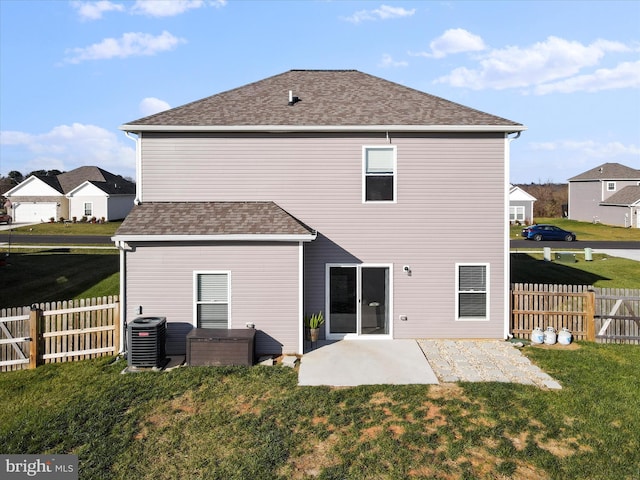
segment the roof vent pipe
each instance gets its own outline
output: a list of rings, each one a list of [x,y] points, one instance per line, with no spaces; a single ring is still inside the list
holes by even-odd
[[[298,102],[300,100],[299,97],[295,96],[293,96],[293,91],[291,90],[289,90],[289,96],[288,105],[291,106]]]

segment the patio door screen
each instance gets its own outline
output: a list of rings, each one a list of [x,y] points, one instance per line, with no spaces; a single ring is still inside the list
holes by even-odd
[[[339,266],[328,266],[327,285],[328,316],[327,327],[328,338],[340,338],[353,335],[362,336],[390,335],[390,266],[381,266],[341,265]]]

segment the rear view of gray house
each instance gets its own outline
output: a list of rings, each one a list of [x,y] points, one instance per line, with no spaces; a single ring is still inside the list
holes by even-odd
[[[640,170],[616,163],[606,163],[580,174],[569,179],[569,219],[576,220],[628,227],[640,228]]]
[[[508,330],[508,240],[509,188],[507,171],[510,141],[525,129],[523,125],[354,70],[293,70],[120,126],[122,130],[137,136],[137,203],[114,237],[121,254],[121,283],[124,315],[129,322],[139,315],[167,316],[171,349],[184,350],[184,334],[193,327],[236,328],[255,326],[258,353],[304,353],[304,313],[324,312],[326,320],[322,334],[327,339],[454,338],[504,338]],[[468,230],[469,219],[482,219],[482,236]]]

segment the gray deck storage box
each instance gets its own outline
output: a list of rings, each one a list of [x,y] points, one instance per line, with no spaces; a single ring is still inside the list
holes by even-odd
[[[186,337],[187,347],[187,364],[194,366],[214,366],[233,365],[250,366],[254,364],[255,335],[256,331],[252,329],[216,329],[196,328],[189,332]]]

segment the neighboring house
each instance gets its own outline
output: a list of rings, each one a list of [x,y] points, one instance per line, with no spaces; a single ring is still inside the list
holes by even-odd
[[[640,170],[632,168],[616,163],[606,163],[569,179],[569,219],[583,221],[628,227],[640,228]]]
[[[119,128],[137,136],[137,204],[113,237],[121,252],[121,309],[128,323],[138,315],[167,316],[169,352],[185,352],[184,335],[193,327],[243,328],[252,323],[257,330],[257,353],[304,353],[303,314],[324,311],[326,322],[322,334],[326,339],[453,338],[506,338],[509,326],[509,254],[507,169],[511,134],[526,130],[523,125],[354,70],[333,71],[293,70],[123,125]],[[482,235],[469,232],[469,221],[482,220]]]
[[[516,223],[529,225],[533,223],[533,205],[536,200],[537,199],[518,186],[510,185],[509,196],[509,221],[511,224]]]
[[[83,217],[101,219],[108,221],[124,219],[131,209],[135,196],[135,184],[121,177],[94,166],[85,166],[54,176],[46,176],[32,175],[6,193],[7,198],[11,201],[13,221],[19,223],[48,222],[52,218],[57,220],[61,218],[68,219],[75,217],[79,220]]]

